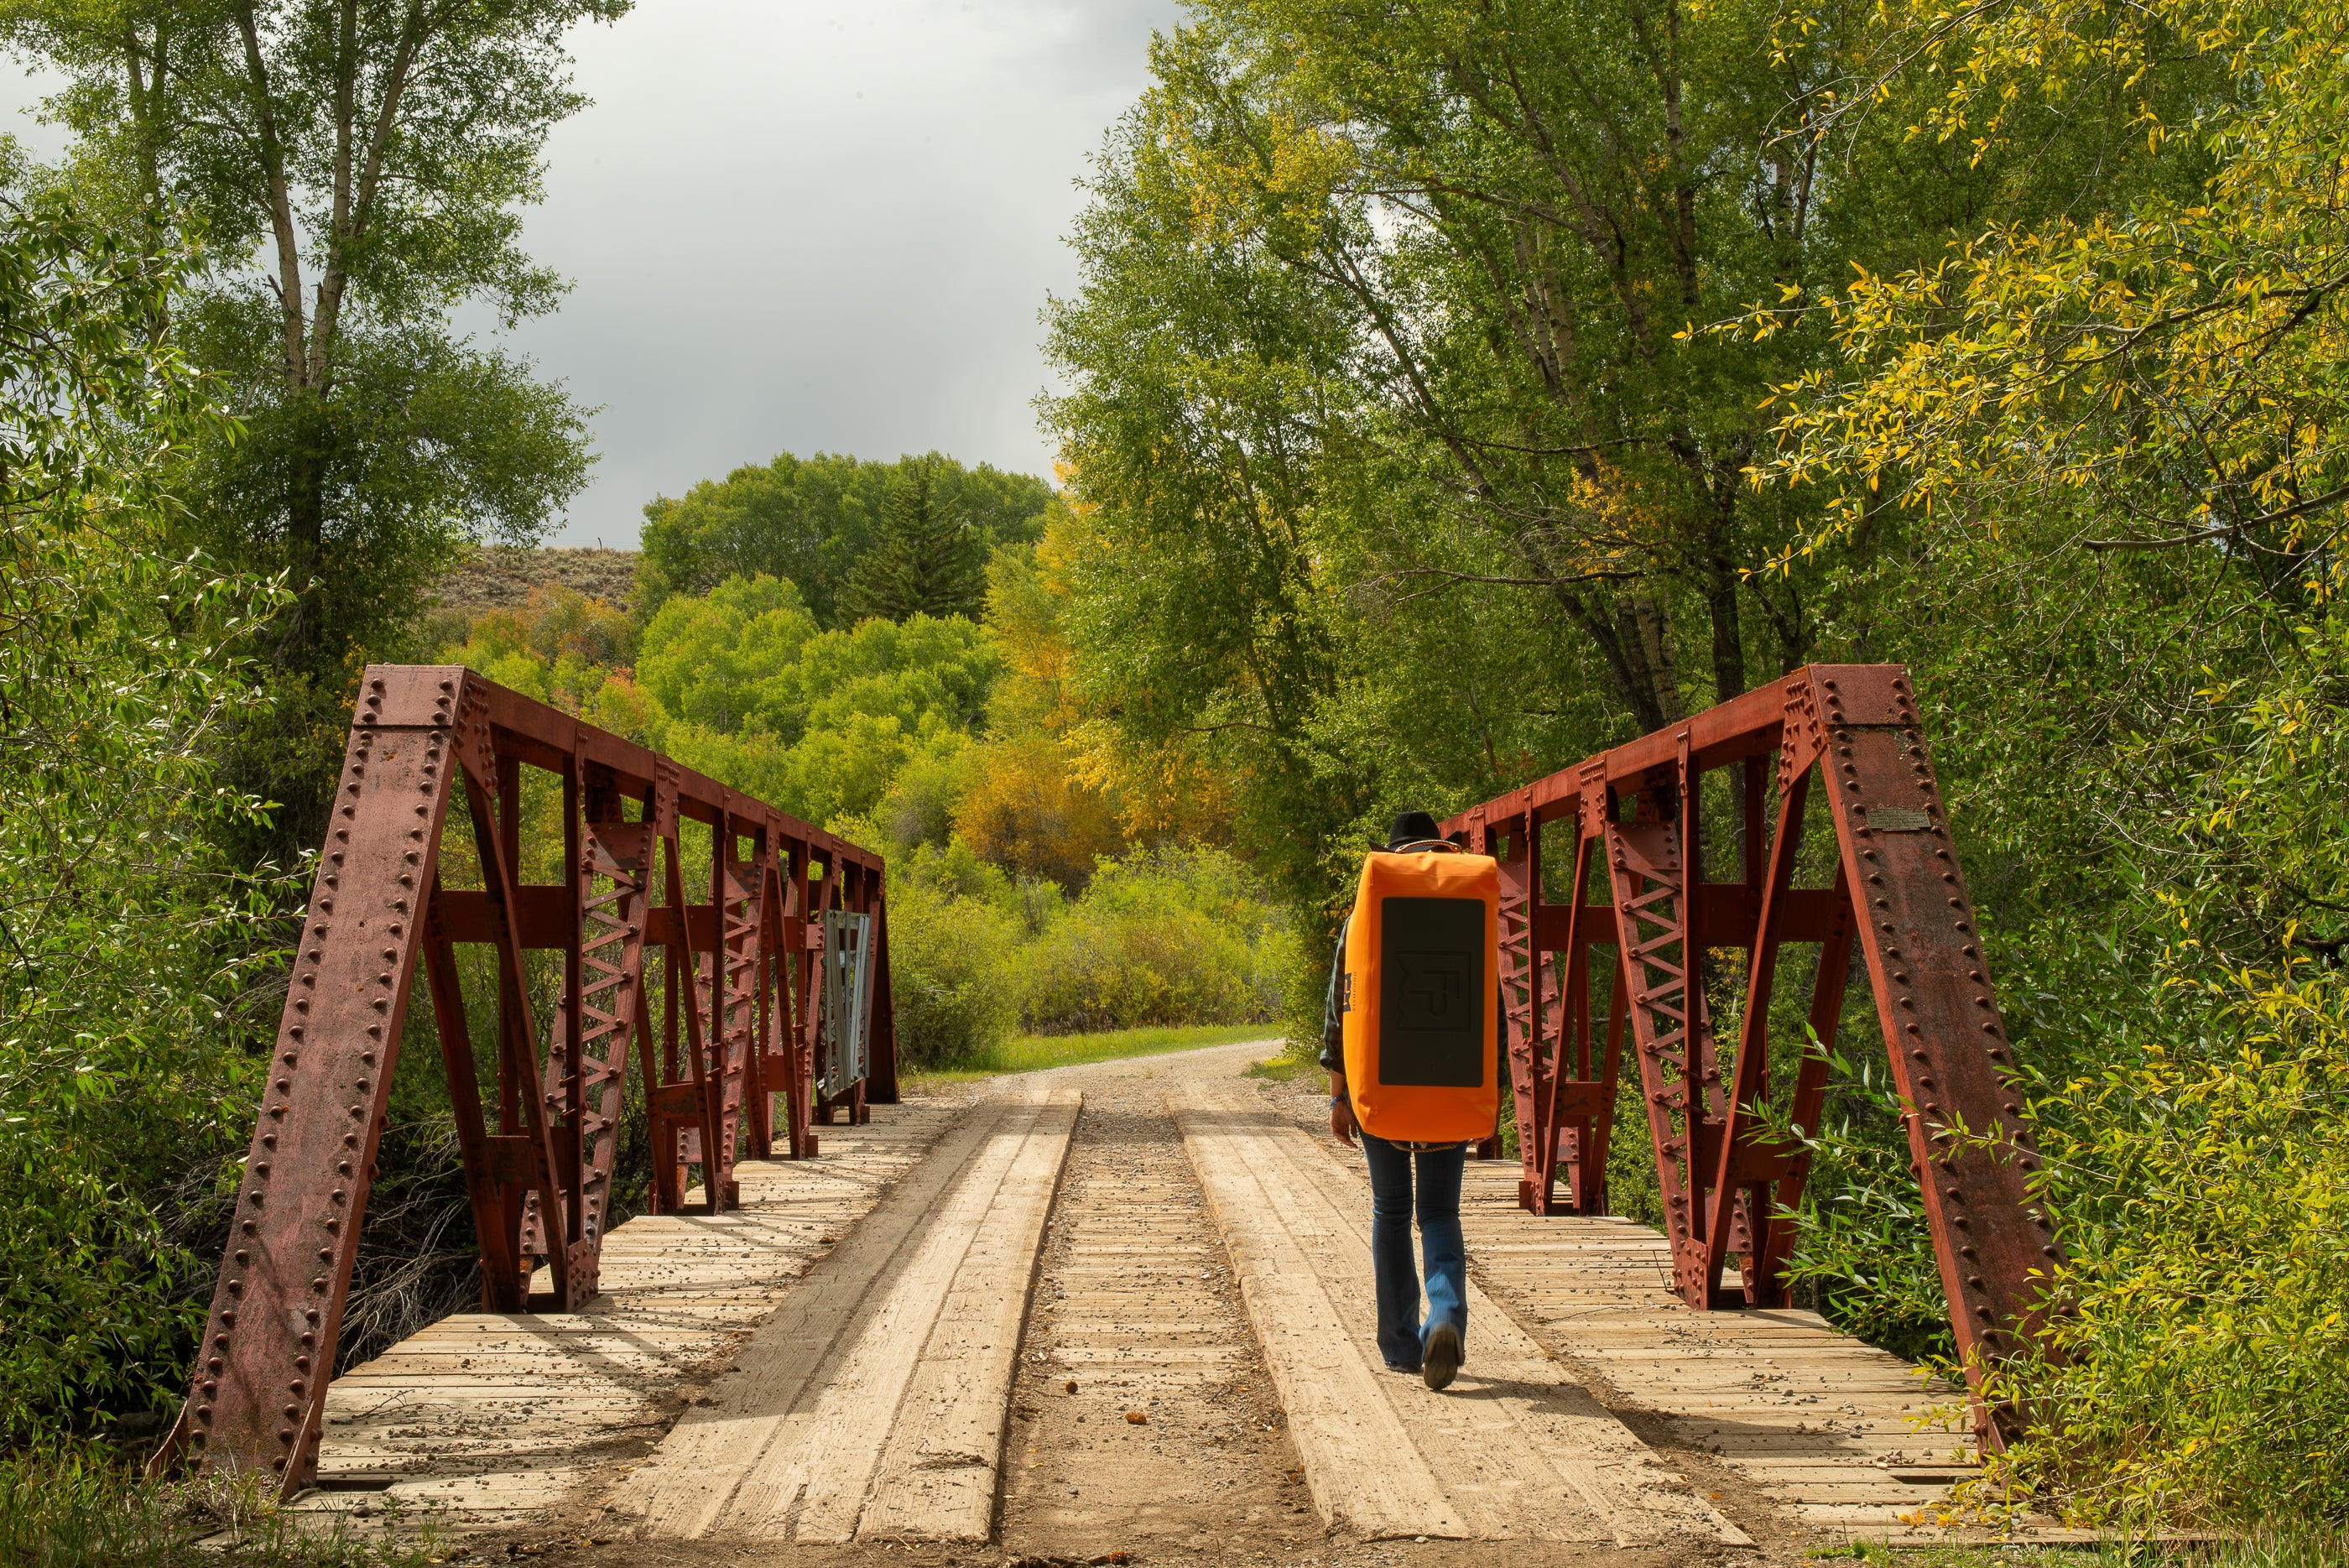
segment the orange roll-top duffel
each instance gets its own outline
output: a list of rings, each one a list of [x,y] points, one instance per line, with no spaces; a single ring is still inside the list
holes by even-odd
[[[1498,1110],[1498,880],[1496,862],[1489,857],[1438,850],[1404,853],[1372,852],[1365,860],[1346,935],[1342,1039],[1348,1089],[1361,1127],[1390,1142],[1461,1142],[1491,1137]]]

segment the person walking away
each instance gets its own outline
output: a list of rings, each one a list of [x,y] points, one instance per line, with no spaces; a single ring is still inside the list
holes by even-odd
[[[1439,1391],[1453,1383],[1464,1357],[1466,1320],[1464,1241],[1459,1210],[1466,1152],[1465,1144],[1418,1145],[1384,1140],[1358,1127],[1349,1094],[1343,1049],[1343,979],[1347,930],[1341,922],[1329,982],[1319,1064],[1329,1072],[1330,1127],[1334,1137],[1350,1148],[1360,1147],[1367,1159],[1372,1191],[1372,1257],[1378,1315],[1377,1343],[1389,1369],[1421,1376],[1428,1388]],[[1430,813],[1413,811],[1396,816],[1383,848],[1392,854],[1449,846]],[[1426,1317],[1420,1316],[1422,1271],[1413,1265],[1413,1226],[1414,1206],[1424,1267]]]

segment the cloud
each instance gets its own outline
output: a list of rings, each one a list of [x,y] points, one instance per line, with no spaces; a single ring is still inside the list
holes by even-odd
[[[547,150],[547,202],[525,216],[528,247],[575,283],[559,316],[527,324],[503,339],[593,406],[599,464],[556,536],[561,543],[633,545],[645,501],[785,450],[889,457],[926,449],[1045,474],[1051,458],[1029,403],[1045,383],[1037,317],[1048,292],[1073,289],[1076,268],[1061,240],[1081,201],[1074,188],[1110,124],[1145,87],[1148,36],[1179,21],[1175,0],[644,0],[617,25],[575,32],[576,84],[595,104],[557,130]],[[0,110],[33,105],[55,82],[0,69]],[[39,156],[56,155],[56,132],[21,121],[15,128]]]
[[[618,25],[577,35],[578,85],[598,102],[558,131],[549,150],[548,202],[527,219],[531,249],[577,284],[559,317],[525,326],[511,340],[593,404],[601,462],[562,533],[566,543],[632,543],[645,501],[784,450],[888,457],[936,448],[966,459],[1049,474],[1050,453],[1028,405],[1045,381],[1037,315],[1048,292],[1074,286],[1075,267],[1061,241],[1081,199],[1073,188],[1108,126],[1143,88],[1149,33],[1177,20],[1169,0],[873,0],[854,6],[730,0],[648,0]]]

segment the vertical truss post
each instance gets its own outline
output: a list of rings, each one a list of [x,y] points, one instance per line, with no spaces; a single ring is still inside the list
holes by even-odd
[[[1537,1213],[1554,1212],[1556,1172],[1561,1157],[1566,1159],[1570,1188],[1568,1201],[1577,1212],[1599,1212],[1603,1200],[1606,1150],[1614,1099],[1616,1052],[1611,1033],[1602,1066],[1604,1078],[1594,1085],[1588,957],[1590,913],[1586,893],[1593,841],[1578,831],[1571,858],[1572,881],[1562,949],[1566,979],[1561,1008],[1559,1051],[1547,1088],[1548,1123],[1554,1130],[1542,1145],[1537,1202],[1524,1205]],[[1619,1006],[1609,1016],[1619,1017]]]
[[[1632,1037],[1674,1266],[1675,1289],[1694,1307],[1715,1305],[1713,1282],[1703,1271],[1708,1215],[1700,1175],[1706,1168],[1721,1092],[1696,947],[1691,934],[1688,863],[1683,855],[1677,777],[1641,791],[1639,818],[1628,826],[1608,818],[1605,833]]]
[[[812,1101],[812,1059],[808,1033],[809,1001],[806,910],[807,890],[807,853],[804,842],[792,842],[779,853],[777,876],[781,895],[774,910],[773,949],[776,956],[778,1015],[776,1035],[768,1062],[771,1083],[779,1084],[785,1099],[785,1124],[788,1150],[792,1158],[814,1158],[815,1149],[810,1127]]]
[[[1987,1371],[2044,1328],[2043,1294],[2034,1278],[2061,1260],[2050,1220],[2028,1191],[2039,1159],[2012,1079],[2015,1066],[1904,669],[1850,666],[1816,675],[1811,695],[1846,881],[1897,1087],[1909,1106],[1908,1133],[1961,1356],[1977,1392]],[[1981,1407],[1977,1424],[1986,1440],[2002,1443],[2011,1417]]]
[[[890,1105],[900,1103],[888,934],[886,881],[876,871],[870,874],[869,907],[873,920],[871,941],[874,944],[873,955],[872,1002],[868,1025],[871,1042],[866,1094],[870,1103]]]
[[[751,874],[757,877],[759,919],[753,936],[754,953],[752,981],[755,998],[752,1046],[746,1060],[746,1142],[750,1157],[762,1161],[773,1158],[773,1091],[770,1082],[769,1059],[774,1048],[776,1017],[774,991],[777,971],[774,934],[779,923],[776,909],[780,895],[772,846],[762,831],[758,836]]]
[[[1520,1136],[1519,1205],[1535,1213],[1603,1213],[1609,1145],[1614,1111],[1624,1007],[1619,995],[1602,1018],[1594,1012],[1589,948],[1616,940],[1612,910],[1588,903],[1588,885],[1601,834],[1601,813],[1585,808],[1578,794],[1565,811],[1527,807],[1516,818],[1507,842],[1522,844],[1521,858],[1504,865],[1504,972],[1519,978],[1526,1047],[1514,1050],[1510,1059]],[[1571,878],[1565,904],[1546,901],[1541,871],[1544,822],[1556,821],[1569,830]],[[1523,885],[1522,926],[1508,919],[1515,883]],[[1557,1191],[1561,1173],[1569,1190]]]
[[[415,959],[424,943],[424,900],[435,873],[450,784],[445,730],[453,706],[453,685],[373,675],[360,702],[294,962],[294,972],[197,1361],[192,1390],[156,1462],[192,1448],[211,1466],[259,1470],[284,1495],[308,1484],[315,1473],[324,1402],[397,1055]]]
[[[1542,1116],[1545,1107],[1531,1089],[1548,1043],[1542,1032],[1540,959],[1537,953],[1534,927],[1538,893],[1539,864],[1524,817],[1484,823],[1470,839],[1473,848],[1495,858],[1499,883],[1498,926],[1499,1002],[1504,1012],[1497,1022],[1501,1058],[1511,1076],[1510,1106],[1517,1131],[1521,1165],[1531,1168],[1549,1130]]]
[[[858,1052],[852,1088],[851,1121],[857,1124],[869,1124],[874,1061],[873,995],[877,971],[876,947],[880,919],[880,878],[864,866],[843,867],[853,890],[851,910],[865,917],[859,940],[858,977],[861,993],[856,1000],[855,1013],[858,1023]]]
[[[500,979],[499,1038],[502,1134],[489,1140],[504,1198],[500,1230],[519,1239],[526,1193],[537,1193],[544,1221],[543,1246],[553,1285],[552,1305],[558,1311],[574,1310],[571,1266],[574,1260],[562,1211],[554,1127],[546,1109],[541,1064],[535,1060],[535,1031],[519,931],[519,763],[497,753],[483,699],[469,688],[459,708],[455,743],[487,896],[484,906]],[[502,814],[489,791],[493,782],[503,803]]]
[[[843,909],[843,868],[836,856],[824,852],[823,879],[813,894],[809,928],[812,980],[809,1002],[809,1026],[814,1071],[811,1124],[831,1126],[833,1112],[845,1097],[836,1098],[838,1064],[831,1056],[822,1028],[826,1007],[832,1004],[835,978],[823,960],[823,922],[824,915]]]
[[[756,851],[748,862],[738,857],[742,823],[731,816],[721,818],[713,869],[720,941],[710,956],[720,1050],[720,1150],[732,1204],[733,1170],[754,1054],[757,1049],[757,981],[762,888]]]

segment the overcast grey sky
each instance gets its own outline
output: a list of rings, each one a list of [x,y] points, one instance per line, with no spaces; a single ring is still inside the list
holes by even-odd
[[[548,150],[548,201],[526,217],[530,248],[576,282],[559,316],[526,325],[511,341],[592,406],[598,464],[555,542],[634,547],[644,502],[784,450],[885,457],[933,449],[1050,476],[1050,454],[1029,403],[1045,382],[1037,316],[1048,292],[1071,290],[1076,272],[1061,239],[1080,201],[1072,187],[1111,123],[1144,88],[1148,36],[1179,18],[1173,0],[641,0],[620,24],[576,33],[577,83],[596,103],[556,131]],[[46,90],[14,68],[0,67],[0,123],[45,151],[56,139],[18,112]]]

